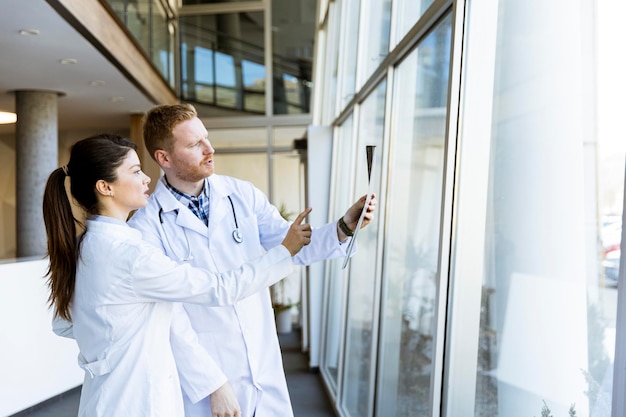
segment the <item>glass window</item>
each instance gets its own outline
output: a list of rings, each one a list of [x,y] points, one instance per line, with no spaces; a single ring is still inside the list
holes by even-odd
[[[359,33],[359,38],[363,43],[360,47],[359,53],[358,80],[358,85],[362,86],[388,54],[389,50],[390,24],[391,14],[391,0],[363,0],[362,3],[361,19],[363,20]]]
[[[152,37],[150,56],[152,61],[172,87],[174,86],[174,77],[173,70],[174,56],[173,52],[174,44],[174,28],[173,24],[169,23],[165,11],[158,1],[154,1],[152,9],[152,27],[151,31]]]
[[[343,109],[350,100],[354,97],[356,90],[357,57],[358,45],[358,41],[360,0],[343,0],[341,11],[342,9],[341,29],[339,42],[331,42],[335,45],[341,44],[342,48],[340,72],[339,76],[341,89],[340,96],[340,108]]]
[[[326,284],[328,288],[327,294],[328,299],[326,308],[325,339],[324,353],[322,366],[329,378],[333,394],[337,396],[338,375],[342,334],[343,314],[345,303],[345,282],[342,269],[343,259],[337,259],[329,262],[330,268]],[[337,130],[336,149],[336,162],[333,172],[333,178],[340,178],[344,180],[335,182],[334,197],[334,214],[333,219],[338,219],[353,202],[350,197],[350,183],[351,173],[354,168],[352,161],[354,161],[353,140],[353,118],[351,114]]]
[[[479,337],[475,416],[611,416],[612,373],[615,349],[617,291],[612,259],[620,225],[624,168],[624,144],[621,125],[602,118],[612,112],[619,118],[625,113],[623,75],[610,77],[610,67],[616,66],[615,44],[605,50],[594,50],[595,29],[618,27],[617,23],[596,22],[585,1],[557,1],[537,14],[533,4],[523,0],[502,0],[499,5],[491,142],[491,156],[485,232],[485,252]],[[598,68],[590,57],[600,56]],[[559,21],[559,30],[555,30],[554,21]]]
[[[174,59],[175,37],[175,25],[167,20],[167,14],[162,3],[157,0],[106,0],[109,4],[119,19],[126,27],[161,74],[169,83],[171,87],[175,88]]]
[[[265,109],[265,77],[263,33],[264,27],[262,12],[248,12],[244,13],[180,16],[182,85],[183,99],[222,107],[263,113]]]
[[[243,85],[245,98],[244,101],[244,110],[251,111],[262,113],[265,111],[265,66],[261,64],[246,60],[242,60]]]
[[[368,416],[373,406],[372,379],[375,373],[375,343],[374,326],[376,314],[375,310],[376,274],[377,233],[379,217],[375,216],[373,222],[366,228],[360,231],[358,237],[358,251],[352,257],[348,266],[349,270],[348,311],[344,369],[342,406],[351,417]],[[385,117],[385,104],[386,82],[382,82],[362,104],[359,119],[357,149],[353,154],[356,162],[355,198],[364,195],[370,190],[380,196],[383,130]],[[373,163],[371,181],[368,181],[368,169],[366,157],[366,146],[376,146]]]
[[[312,75],[312,62],[315,34],[315,26],[316,0],[272,0],[273,75],[274,81],[274,114],[308,113]]]
[[[338,0],[329,4],[330,13],[326,28],[320,32],[320,39],[324,39],[325,50],[324,65],[319,67],[321,72],[323,73],[322,82],[324,82],[323,91],[323,105],[321,106],[322,120],[322,124],[330,124],[335,116],[337,104],[337,77],[339,54],[339,43],[332,40],[339,36],[340,16],[336,12],[340,9]]]
[[[438,256],[440,244],[440,219],[442,208],[448,78],[451,35],[451,20],[448,16],[400,65],[395,73],[392,132],[403,132],[391,138],[393,152],[390,161],[387,235],[392,237],[385,242],[385,269],[382,282],[386,288],[382,309],[382,315],[377,404],[377,415],[416,416],[432,416],[431,388],[439,391],[440,387],[432,387],[434,342],[437,325],[435,321],[437,287],[447,284],[438,282]]]
[[[433,2],[435,0],[394,0],[394,4],[395,12],[394,10],[395,28],[394,41],[392,48],[397,45],[408,32],[417,22],[423,14]]]
[[[183,0],[183,3],[182,1],[183,6],[187,5],[206,4],[222,3],[227,2],[232,2],[251,1],[249,0]],[[260,3],[261,0],[259,0]]]

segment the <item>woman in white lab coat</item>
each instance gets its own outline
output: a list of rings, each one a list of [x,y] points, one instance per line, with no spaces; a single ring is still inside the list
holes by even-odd
[[[170,337],[187,337],[184,332],[171,331],[173,311],[180,301],[209,305],[229,305],[271,284],[292,271],[292,258],[310,239],[311,227],[301,223],[308,211],[303,212],[282,243],[254,260],[230,271],[219,274],[178,264],[141,239],[141,233],[125,225],[129,213],[147,204],[149,178],[142,172],[133,142],[112,135],[100,135],[77,142],[73,147],[68,165],[53,171],[48,180],[44,196],[43,211],[48,241],[50,302],[56,318],[55,329],[61,335],[75,337],[80,350],[79,364],[85,371],[78,416],[154,417],[161,416],[172,417],[183,416],[182,394],[170,343]],[[70,177],[71,194],[88,215],[84,233],[76,239],[76,225],[64,184],[66,176]]]

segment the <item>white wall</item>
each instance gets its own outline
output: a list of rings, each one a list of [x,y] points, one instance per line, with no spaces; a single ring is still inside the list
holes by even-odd
[[[47,307],[48,294],[45,276],[47,260],[26,261],[0,264],[0,315],[2,322],[2,328],[0,332],[0,416],[7,416],[18,412],[80,385],[83,379],[83,372],[77,364],[78,348],[75,341],[56,336],[51,329],[52,312]]]

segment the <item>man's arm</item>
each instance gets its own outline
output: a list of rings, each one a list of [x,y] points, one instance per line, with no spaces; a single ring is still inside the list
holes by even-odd
[[[180,379],[182,388],[194,404],[211,394],[212,407],[230,407],[231,412],[240,407],[232,389],[224,388],[228,383],[227,377],[209,354],[200,344],[182,304],[175,303],[173,313],[170,334],[170,340]],[[216,404],[212,403],[215,398]],[[218,402],[222,402],[221,406]]]

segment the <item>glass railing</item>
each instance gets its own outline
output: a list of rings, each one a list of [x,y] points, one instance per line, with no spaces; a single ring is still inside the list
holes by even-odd
[[[175,90],[174,52],[175,46],[174,27],[168,19],[168,14],[159,0],[107,0],[107,2],[120,20],[126,27],[171,87]]]

